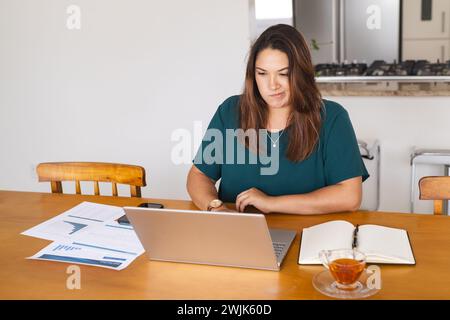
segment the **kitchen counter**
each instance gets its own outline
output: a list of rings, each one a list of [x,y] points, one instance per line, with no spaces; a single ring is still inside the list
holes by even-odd
[[[381,77],[353,76],[351,77],[317,77],[316,80],[322,95],[327,96],[450,96],[450,76],[403,76]]]

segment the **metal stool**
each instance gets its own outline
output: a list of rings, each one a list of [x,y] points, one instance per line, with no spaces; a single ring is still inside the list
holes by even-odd
[[[378,211],[380,204],[380,144],[378,140],[375,140],[369,149],[367,142],[357,139],[360,152],[362,158],[371,161],[376,161],[376,172],[368,172],[372,177],[376,174],[376,202],[375,207],[367,208],[373,211]],[[364,195],[366,193],[363,193],[363,197]],[[364,189],[364,183],[363,186]]]
[[[450,175],[450,149],[415,149],[411,155],[411,191],[410,208],[410,212],[413,214],[414,210],[415,191],[416,187],[415,178],[416,164],[427,164],[444,165],[445,169],[445,175]],[[447,202],[443,210],[445,214],[448,214],[448,207]]]

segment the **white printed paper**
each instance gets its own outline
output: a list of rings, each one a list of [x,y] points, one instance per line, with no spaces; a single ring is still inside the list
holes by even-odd
[[[73,237],[80,236],[93,228],[114,220],[125,214],[121,207],[107,205],[88,202],[82,202],[82,203],[72,208],[57,216],[23,232],[22,234],[43,239],[57,241],[61,241],[65,242]]]
[[[24,235],[55,241],[28,259],[47,260],[89,265],[122,270],[145,251],[131,225],[120,225],[116,220],[125,213],[121,207],[99,204],[88,202],[84,202],[59,215],[23,232]]]
[[[112,269],[117,270],[121,270],[127,267],[137,256],[128,254],[121,254],[99,249],[90,249],[82,246],[53,242],[33,256],[28,258],[29,259],[55,261],[75,264],[88,265]]]

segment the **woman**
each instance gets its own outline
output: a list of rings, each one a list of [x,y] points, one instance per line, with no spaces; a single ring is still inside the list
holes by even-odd
[[[360,155],[354,131],[346,110],[337,103],[322,99],[315,82],[314,71],[308,46],[302,35],[294,27],[279,24],[265,30],[252,46],[247,65],[244,91],[242,95],[230,97],[221,104],[213,117],[207,131],[223,133],[224,141],[222,147],[211,153],[216,162],[203,161],[208,144],[219,141],[217,137],[213,140],[205,135],[187,179],[187,189],[194,203],[202,210],[219,211],[233,211],[224,203],[235,202],[237,211],[242,212],[248,206],[252,206],[264,213],[319,214],[357,210],[361,204],[362,192],[362,182],[369,176]],[[236,160],[234,153],[244,149],[248,160],[251,155],[264,154],[265,149],[269,155],[279,155],[276,172],[271,174],[261,174],[265,164],[259,159],[257,163],[226,161],[231,159]],[[231,137],[227,134],[231,129],[254,130],[267,130],[266,141],[259,140],[256,150],[252,148],[249,139],[242,139],[242,134],[234,136],[236,143],[234,149],[228,148]],[[218,193],[215,184],[220,178],[220,185]]]

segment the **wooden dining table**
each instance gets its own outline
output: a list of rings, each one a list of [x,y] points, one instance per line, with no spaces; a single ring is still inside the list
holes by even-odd
[[[368,299],[450,299],[450,217],[425,214],[412,214],[389,212],[373,212],[363,211],[318,215],[266,214],[269,227],[297,230],[297,234],[279,271],[269,271],[239,268],[156,261],[151,261],[144,253],[124,270],[119,271],[84,265],[80,265],[80,289],[69,289],[67,285],[69,263],[26,259],[48,245],[49,241],[21,235],[26,230],[58,215],[84,201],[120,206],[136,206],[143,202],[160,202],[167,208],[199,210],[191,201],[121,197],[61,194],[9,191],[0,191],[0,299],[195,299],[241,299],[264,300],[281,299],[285,300],[320,299],[331,299],[315,290],[312,283],[313,276],[325,269],[321,266],[307,266],[297,264],[302,229],[331,220],[345,220],[355,224],[375,224],[407,230],[416,260],[416,265],[379,265],[381,272],[381,290]]]

